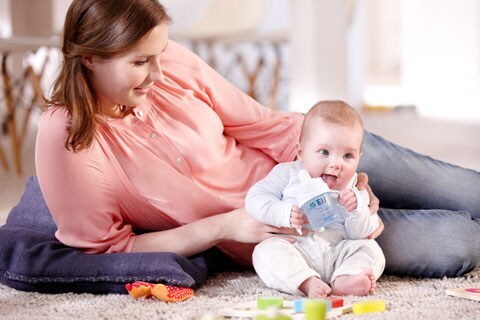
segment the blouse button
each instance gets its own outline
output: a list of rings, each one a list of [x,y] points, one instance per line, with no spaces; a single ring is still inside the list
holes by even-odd
[[[142,117],[144,113],[142,112],[144,111],[139,110],[141,111],[138,111],[137,115],[138,117]]]
[[[151,133],[150,136],[150,138],[155,139],[156,139],[158,135],[156,134],[158,133],[153,132],[155,133]]]
[[[176,160],[177,163],[180,164],[183,162],[181,158],[179,157],[177,157]]]

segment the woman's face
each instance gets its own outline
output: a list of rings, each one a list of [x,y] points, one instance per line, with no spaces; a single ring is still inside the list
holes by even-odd
[[[154,81],[163,81],[163,76],[161,67],[160,56],[165,49],[168,41],[168,28],[167,24],[162,24],[154,28],[148,35],[143,38],[132,48],[125,52],[108,59],[103,59],[96,56],[86,56],[82,57],[82,62],[88,70],[88,74],[89,80],[98,102],[103,110],[108,114],[115,110],[117,105],[132,106],[136,106],[145,101],[147,94],[152,88]]]

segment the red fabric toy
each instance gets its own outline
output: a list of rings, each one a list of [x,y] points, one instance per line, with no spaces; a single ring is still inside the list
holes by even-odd
[[[130,283],[126,284],[126,288],[128,292],[133,298],[137,299],[142,297],[149,298],[153,296],[163,301],[170,302],[177,302],[186,300],[194,295],[193,289],[190,288],[170,286],[162,284],[154,284],[146,282],[141,281],[137,281],[131,284]]]

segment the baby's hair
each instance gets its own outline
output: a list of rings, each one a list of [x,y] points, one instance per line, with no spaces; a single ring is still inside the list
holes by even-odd
[[[323,100],[318,102],[309,110],[305,116],[300,138],[300,142],[301,142],[308,138],[309,130],[312,120],[318,117],[329,123],[352,127],[352,128],[357,125],[363,129],[363,123],[361,117],[355,109],[347,103],[341,100]]]

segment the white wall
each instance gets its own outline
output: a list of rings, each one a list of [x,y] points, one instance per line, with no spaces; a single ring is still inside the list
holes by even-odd
[[[363,104],[363,98],[366,82],[366,31],[367,22],[366,7],[362,1],[337,0],[333,2],[328,0],[296,0],[291,2],[292,9],[291,16],[292,20],[290,32],[290,39],[292,55],[291,64],[291,98],[290,105],[292,110],[305,112],[317,101],[323,99],[342,99],[347,101],[356,108],[361,108]]]
[[[52,8],[53,12],[52,17],[52,32],[56,34],[61,34],[63,27],[66,13],[70,4],[71,4],[72,0],[51,0],[52,2]]]
[[[29,0],[16,0],[14,1],[10,1],[11,12],[12,34],[22,36],[38,36],[42,37],[51,35],[52,31],[52,20],[53,15],[52,8],[52,4],[51,0],[37,0],[33,1]]]
[[[175,32],[189,26],[198,20],[203,13],[206,7],[207,0],[161,0],[160,2],[164,5],[168,13],[174,21],[170,27],[171,31]]]
[[[370,80],[374,79],[376,85],[390,85],[387,92],[384,88],[380,93],[384,94],[383,101],[400,104],[409,103],[416,105],[418,112],[423,116],[455,121],[480,123],[480,1],[476,0],[408,0],[387,2],[368,0],[347,1],[309,0],[293,0],[291,33],[292,61],[291,105],[294,110],[303,111],[316,100],[333,97],[345,99],[356,107],[362,106],[362,99],[358,93],[369,87]],[[368,15],[378,8],[382,9],[375,17],[381,23],[382,13],[397,15],[385,23],[397,22],[401,25],[374,25],[374,29],[367,31],[369,24]],[[374,59],[370,65],[383,70],[387,74],[365,74],[369,59]],[[349,23],[349,12],[353,12],[353,21]]]
[[[369,55],[381,63],[385,57],[388,63],[395,65],[394,59],[399,59],[400,80],[397,86],[403,95],[408,97],[408,102],[416,104],[421,115],[445,119],[480,123],[480,1],[476,0],[389,0],[391,5],[403,8],[397,13],[403,26],[401,31],[383,33],[390,42],[374,42],[378,49],[383,47],[388,56],[378,56],[376,52],[369,51],[368,15],[369,5],[376,2],[386,7],[388,3],[370,0],[269,0],[269,11],[261,27],[271,30],[289,28],[291,45],[290,64],[290,105],[293,110],[304,111],[318,99],[327,98],[345,99],[358,108],[362,103],[362,93],[368,84],[371,75],[367,70]],[[71,0],[0,0],[0,35],[8,34],[9,16],[5,14],[10,6],[18,11],[11,16],[16,30],[23,34],[28,29],[35,34],[45,34],[52,30],[57,33],[63,24],[64,14]],[[207,0],[161,0],[175,20],[171,30],[183,28],[193,23],[199,18],[206,6]],[[44,10],[53,10],[52,19],[47,18],[51,15]],[[401,54],[395,55],[396,48],[402,48]],[[376,26],[376,30],[390,30]],[[390,10],[389,14],[395,14],[394,10]]]
[[[10,1],[8,0],[0,0],[0,37],[9,37],[11,34],[11,24],[10,5]]]
[[[404,0],[404,7],[403,70],[402,83],[408,93],[418,106],[422,115],[438,118],[480,123],[480,0],[460,0],[456,1],[444,0]]]
[[[317,100],[329,98],[348,99],[346,40],[347,19],[346,10],[346,0],[340,0],[333,2],[326,0],[297,0],[292,2],[290,35],[291,55],[291,78],[290,105],[292,110],[306,112]]]
[[[194,24],[204,13],[207,8],[208,0],[159,0],[166,8],[168,13],[173,19],[173,23],[170,28],[174,33],[189,26]],[[259,31],[264,32],[268,32],[282,30],[288,28],[290,19],[289,12],[290,5],[291,0],[267,0],[267,5],[268,9],[261,24],[259,26]]]

